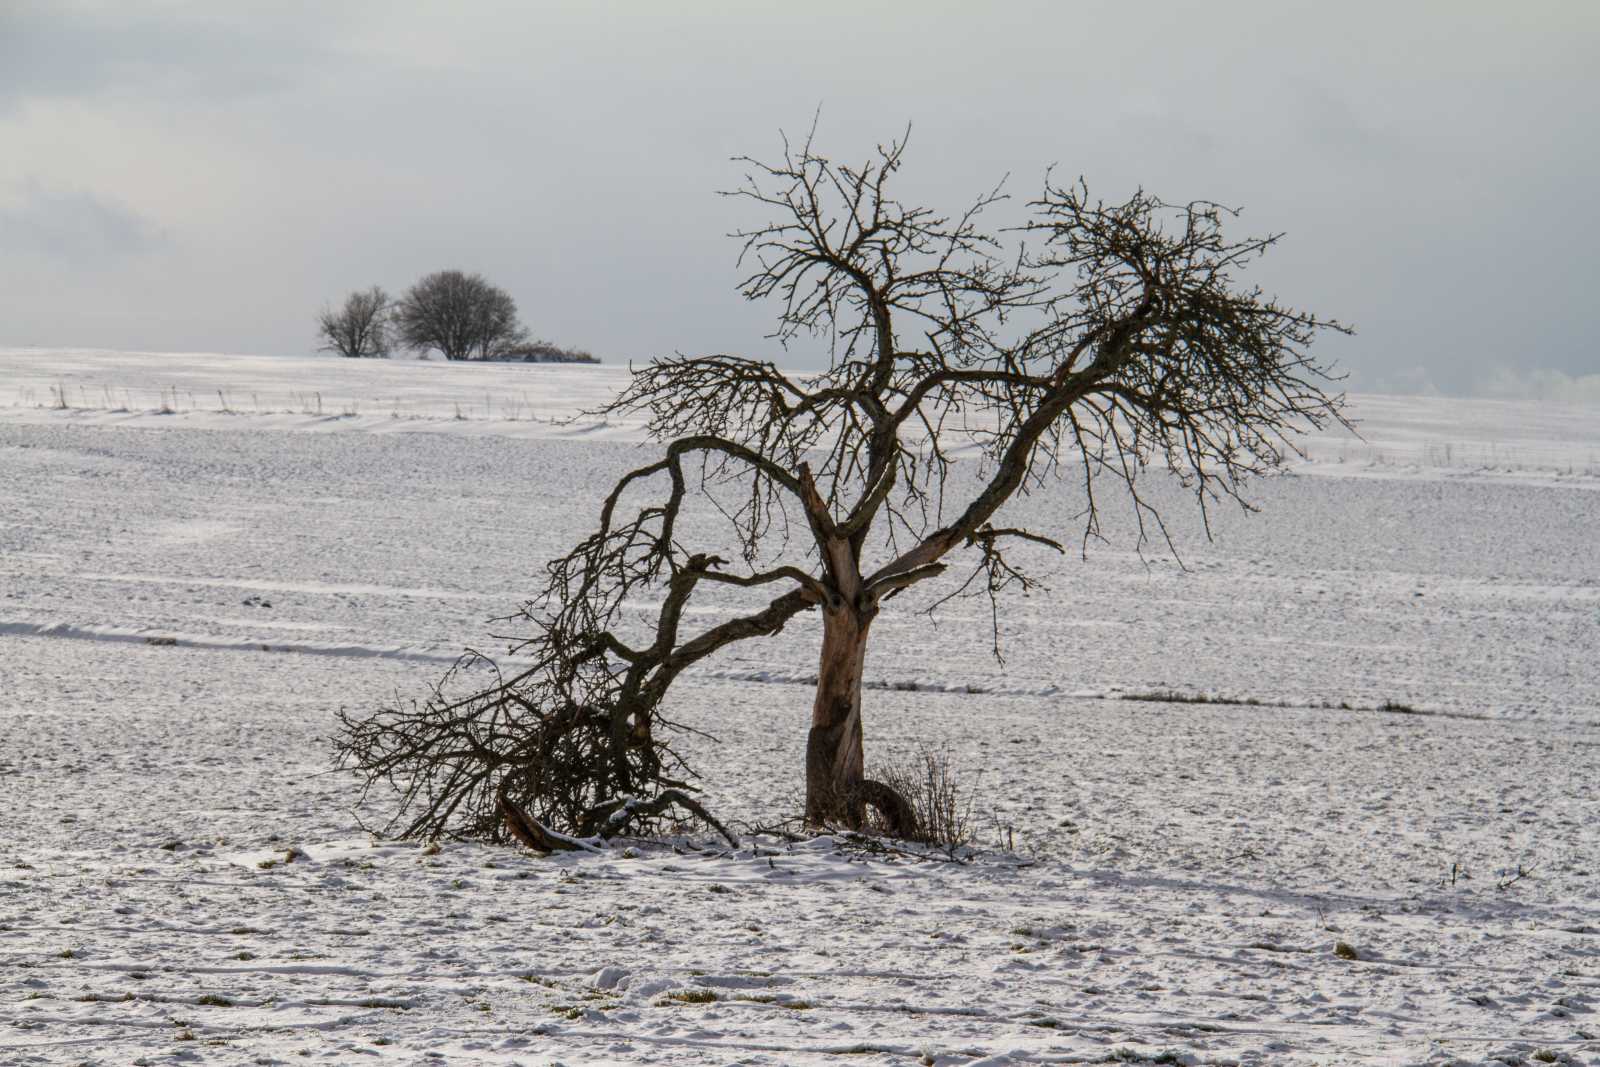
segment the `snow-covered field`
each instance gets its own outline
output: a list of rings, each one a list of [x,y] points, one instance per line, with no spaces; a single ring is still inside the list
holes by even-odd
[[[1348,1063],[1600,1061],[1600,412],[1592,407],[1365,396],[1354,399],[1364,439],[1328,434],[1290,474],[1255,486],[1260,515],[1219,512],[1209,543],[1178,493],[1164,493],[1186,566],[1132,548],[1123,520],[1005,618],[1003,667],[989,657],[986,608],[954,604],[934,626],[898,600],[875,629],[867,721],[869,760],[945,743],[975,789],[986,850],[966,864],[880,855],[845,840],[748,836],[736,852],[700,840],[558,859],[450,842],[436,850],[371,839],[353,814],[354,782],[328,769],[333,713],[419,694],[465,644],[495,650],[494,624],[535,587],[540,562],[588,530],[599,493],[643,456],[637,425],[564,421],[617,388],[622,370],[0,349],[0,1063],[812,1063],[1015,1062]],[[794,811],[818,635],[808,620],[770,642],[737,647],[683,684],[675,712],[721,741],[697,742],[708,804],[723,816],[759,825]],[[1017,515],[1066,531],[1077,502],[1067,488],[1020,502]],[[1127,698],[1220,697],[1222,704]]]

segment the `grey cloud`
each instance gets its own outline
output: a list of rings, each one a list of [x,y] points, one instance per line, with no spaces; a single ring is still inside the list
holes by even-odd
[[[1348,97],[1332,87],[1303,80],[1289,98],[1291,106],[1297,105],[1301,136],[1312,146],[1369,160],[1389,160],[1416,153],[1416,144],[1398,133],[1382,129],[1376,116],[1364,115]]]
[[[12,252],[29,252],[70,259],[91,259],[99,257],[135,255],[155,250],[169,243],[165,231],[126,206],[87,191],[49,188],[32,178],[22,183],[10,197],[0,196],[0,246]]]
[[[341,23],[335,11],[304,11],[304,5],[282,5],[252,13],[249,5],[167,5],[156,11],[78,3],[29,3],[25,1],[0,11],[0,115],[36,100],[95,97],[108,94],[193,101],[203,99],[225,100],[271,93],[298,85],[309,72],[337,66],[348,58],[324,37],[304,32],[307,26],[321,26],[330,37],[337,34]]]

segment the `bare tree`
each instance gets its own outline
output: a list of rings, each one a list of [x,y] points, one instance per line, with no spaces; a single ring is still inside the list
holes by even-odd
[[[832,346],[830,366],[818,375],[789,375],[773,364],[723,355],[660,359],[641,369],[605,413],[643,413],[662,456],[624,475],[602,502],[597,531],[549,566],[545,590],[518,616],[536,631],[519,649],[534,665],[473,692],[345,720],[337,751],[373,784],[388,780],[401,791],[401,832],[503,835],[502,813],[520,809],[579,833],[596,832],[624,797],[686,787],[687,774],[667,740],[675,728],[661,710],[670,686],[686,669],[737,641],[773,635],[803,611],[821,613],[821,652],[806,758],[806,813],[811,822],[860,826],[870,805],[889,828],[914,833],[914,814],[900,791],[863,775],[862,681],[870,631],[884,601],[966,559],[969,570],[938,583],[941,594],[986,596],[998,617],[1001,593],[1033,584],[1013,549],[1029,543],[1061,551],[1060,533],[994,524],[1001,505],[1057,476],[1071,475],[1087,496],[1079,538],[1098,538],[1106,485],[1137,515],[1140,545],[1168,534],[1141,487],[1148,471],[1167,471],[1189,489],[1201,510],[1239,497],[1245,479],[1280,466],[1300,433],[1344,418],[1327,369],[1308,355],[1315,334],[1341,325],[1280,304],[1237,276],[1279,238],[1228,239],[1222,228],[1235,213],[1209,201],[1169,204],[1141,191],[1120,204],[1092,200],[1083,184],[1046,180],[1023,225],[995,234],[979,218],[1006,197],[997,189],[953,216],[901,203],[888,191],[902,163],[903,138],[858,167],[836,164],[804,143],[770,164],[747,159],[747,184],[730,195],[758,205],[773,221],[743,233],[744,297],[776,303],[778,340],[820,336]],[[738,561],[685,547],[678,522],[691,491],[716,494]],[[721,586],[771,590],[764,608],[695,631],[685,607],[698,593]],[[649,634],[630,640],[624,603],[660,600]],[[952,479],[954,444],[979,450],[976,478]],[[1007,252],[1005,234],[1033,246]]]
[[[318,315],[318,335],[322,343],[318,351],[336,352],[346,357],[388,357],[392,348],[389,324],[390,300],[383,288],[374,286],[367,290],[351,292],[338,310],[326,307]]]
[[[396,305],[395,318],[401,341],[407,346],[418,351],[436,350],[449,360],[483,359],[495,356],[506,348],[523,340],[527,334],[518,321],[515,301],[507,292],[490,284],[481,275],[449,270],[426,275],[414,285]]]

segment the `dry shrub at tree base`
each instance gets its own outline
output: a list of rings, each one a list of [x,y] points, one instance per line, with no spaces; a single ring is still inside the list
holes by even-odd
[[[870,808],[889,833],[916,834],[916,811],[901,787],[865,774],[862,679],[871,628],[884,601],[967,562],[950,595],[988,598],[995,654],[1004,593],[1034,586],[1016,547],[1061,549],[1062,533],[993,524],[1005,502],[1057,476],[1071,476],[1088,494],[1082,525],[1064,534],[1095,539],[1106,487],[1137,516],[1140,541],[1166,538],[1161,517],[1142,494],[1140,478],[1152,470],[1180,479],[1203,512],[1218,501],[1239,501],[1248,476],[1280,467],[1298,434],[1343,418],[1326,369],[1308,355],[1315,335],[1340,325],[1278,303],[1236,276],[1278,238],[1229,239],[1222,232],[1234,213],[1208,201],[1169,204],[1142,192],[1119,204],[1093,200],[1083,185],[1045,182],[1021,231],[1028,248],[1010,249],[979,220],[1004,194],[995,190],[953,215],[898,202],[891,193],[905,142],[891,142],[857,168],[814,153],[809,140],[770,164],[747,159],[747,184],[730,194],[771,214],[772,222],[743,232],[744,297],[777,306],[777,339],[819,338],[832,346],[828,369],[792,377],[773,364],[724,355],[660,359],[643,367],[599,416],[643,414],[661,457],[625,474],[601,501],[596,531],[547,567],[545,589],[516,617],[530,632],[515,652],[534,664],[514,677],[459,672],[427,702],[344,719],[336,754],[373,785],[394,784],[401,804],[391,828],[407,835],[460,833],[504,839],[508,806],[575,833],[594,832],[619,800],[690,791],[694,777],[670,745],[679,728],[663,712],[671,685],[683,672],[733,643],[776,634],[802,612],[822,616],[818,680],[805,754],[806,814],[811,823],[862,827]],[[765,607],[698,630],[691,599],[722,586],[765,591]],[[711,496],[725,524],[714,546],[686,546],[678,518],[690,493]],[[979,452],[976,481],[951,482],[954,444]],[[633,624],[642,602],[661,604],[643,639]]]
[[[975,777],[964,786],[951,761],[948,749],[936,749],[923,745],[912,755],[902,760],[879,765],[875,769],[875,777],[906,800],[914,813],[914,826],[900,835],[912,841],[948,848],[957,848],[971,844],[976,837],[973,815]],[[869,815],[868,829],[891,832],[893,828]]]

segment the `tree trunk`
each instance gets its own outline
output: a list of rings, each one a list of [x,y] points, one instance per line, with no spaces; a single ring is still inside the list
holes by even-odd
[[[862,687],[868,634],[877,605],[863,610],[836,595],[823,607],[824,629],[817,688],[807,748],[807,821],[814,825],[841,825],[857,830],[864,824],[867,805],[877,809],[887,830],[897,837],[915,837],[918,828],[914,809],[904,797],[885,784],[864,778]]]
[[[871,804],[882,816],[886,829],[897,836],[912,837],[918,828],[914,810],[893,788],[865,779],[861,711],[862,684],[869,628],[878,611],[877,594],[867,590],[860,571],[859,546],[840,533],[806,463],[798,469],[803,502],[827,573],[826,597],[821,604],[824,624],[813,719],[807,743],[806,818],[811,825],[841,825],[858,830],[865,821],[865,808]]]
[[[859,828],[865,815],[860,786],[864,776],[863,738],[861,716],[861,689],[871,615],[864,616],[843,598],[835,595],[823,606],[824,626],[816,694],[807,748],[807,820],[813,824],[834,823]]]

